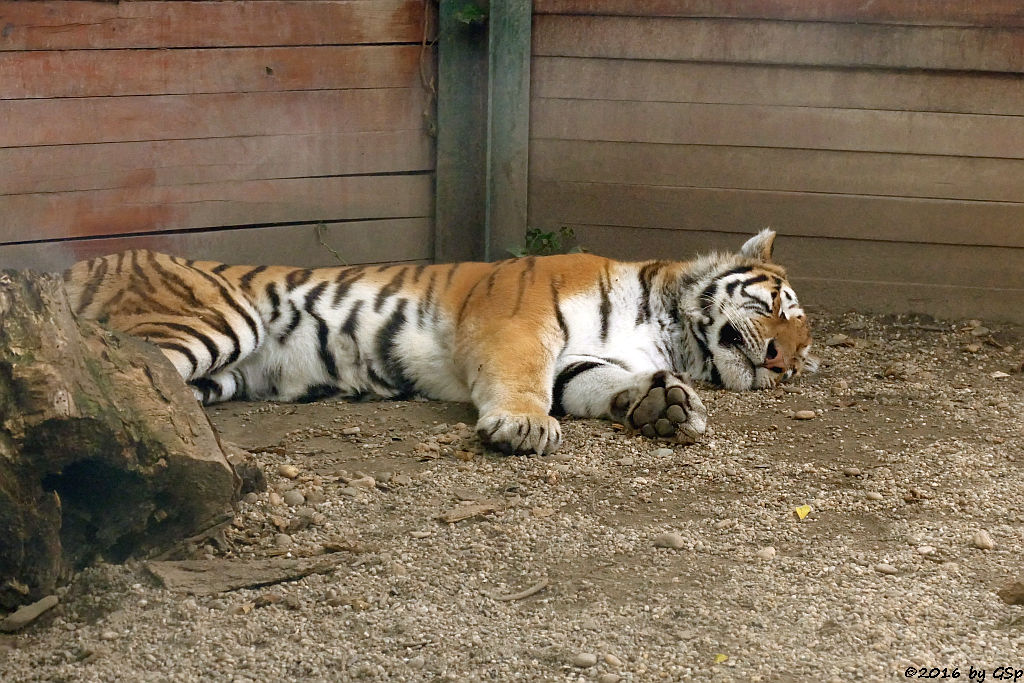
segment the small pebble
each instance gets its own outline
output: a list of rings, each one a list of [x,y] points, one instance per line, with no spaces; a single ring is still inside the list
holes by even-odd
[[[283,464],[278,467],[278,474],[286,478],[291,479],[295,479],[299,474],[299,469],[295,466],[291,464]]]
[[[430,531],[413,531],[409,533],[411,537],[416,539],[420,539],[428,537],[432,535]]]
[[[573,665],[582,668],[588,668],[596,665],[598,659],[596,655],[592,653],[579,653],[573,659]]]
[[[271,491],[268,495],[268,500],[269,504],[275,506],[279,506],[283,503],[283,499],[281,495],[276,492]]]
[[[635,464],[635,460],[632,456],[626,456],[619,459],[618,463],[623,466],[631,466]]]
[[[259,498],[258,494],[254,492],[250,492],[245,494],[243,497],[244,502],[251,504],[258,502]]]
[[[995,543],[990,534],[984,530],[978,530],[973,536],[970,543],[976,548],[984,550],[991,550],[995,548]]]
[[[326,501],[326,496],[323,492],[317,491],[310,491],[306,496],[306,502],[312,504],[317,504],[322,503]]]
[[[764,561],[770,561],[774,559],[777,552],[775,548],[771,546],[768,546],[757,551],[756,556],[760,559]]]
[[[115,640],[118,636],[116,632],[112,630],[106,630],[101,633],[100,638],[103,640]]]
[[[361,428],[357,426],[349,427],[343,429],[341,433],[346,436],[351,436],[355,435],[360,434]]]
[[[793,419],[800,420],[808,420],[816,418],[817,414],[812,410],[798,410],[793,415]]]
[[[348,482],[350,486],[361,488],[371,489],[376,486],[376,480],[372,476],[366,475],[365,476],[355,479]]]
[[[874,570],[879,573],[887,575],[894,575],[898,574],[898,569],[891,565],[883,563],[879,563],[874,566]]]
[[[917,548],[917,552],[922,555],[927,556],[935,554],[936,548],[932,546],[928,545],[922,545]]]
[[[411,668],[416,669],[422,669],[425,665],[425,657],[422,655],[417,655],[409,660],[408,664]]]
[[[279,548],[286,548],[291,546],[293,541],[291,537],[287,534],[283,533],[279,533],[274,535],[274,541],[275,545]]]
[[[875,491],[870,491],[865,494],[867,499],[874,501],[882,500],[884,496],[880,493]]]
[[[305,497],[298,489],[292,489],[283,493],[283,501],[290,506],[297,506],[305,503]]]
[[[618,683],[622,678],[617,674],[608,672],[600,675],[597,680],[601,683]]]
[[[412,477],[406,474],[399,474],[394,476],[391,480],[395,485],[408,485],[412,483]]]
[[[860,476],[862,473],[860,469],[856,467],[847,467],[843,469],[843,474],[846,476],[852,477],[856,476]]]
[[[604,656],[604,661],[609,665],[614,667],[618,667],[622,666],[623,662],[617,657],[611,653],[606,653]]]
[[[656,457],[668,457],[673,455],[674,453],[673,449],[667,448],[659,448],[654,450],[651,454]]]
[[[351,486],[347,486],[340,489],[339,493],[346,496],[355,498],[360,495],[360,489]]]
[[[685,547],[685,539],[679,534],[670,532],[666,532],[656,536],[653,542],[655,547],[659,547],[675,549],[679,549]]]

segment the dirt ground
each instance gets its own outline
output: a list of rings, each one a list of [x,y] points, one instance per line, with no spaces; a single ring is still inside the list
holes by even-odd
[[[822,370],[779,389],[741,394],[701,388],[712,422],[702,443],[674,448],[624,434],[609,422],[566,420],[564,446],[554,457],[505,457],[482,453],[469,428],[474,416],[467,406],[427,402],[221,405],[208,411],[223,437],[251,451],[266,472],[270,490],[248,496],[222,535],[195,549],[191,570],[158,581],[145,562],[89,569],[60,597],[62,603],[20,633],[0,637],[0,681],[375,680],[414,681],[596,680],[853,680],[969,676],[984,670],[989,681],[1024,676],[1024,609],[1005,588],[1024,579],[1024,331],[986,322],[821,314],[814,324]],[[222,582],[229,569],[241,571],[241,589]]]

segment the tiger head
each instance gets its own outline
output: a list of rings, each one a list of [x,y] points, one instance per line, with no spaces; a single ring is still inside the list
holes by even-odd
[[[771,261],[775,232],[766,229],[749,239],[736,254],[710,256],[706,262],[710,277],[700,281],[702,288],[696,299],[697,306],[689,312],[704,356],[702,378],[733,390],[765,388],[804,372],[815,372],[818,361],[809,354],[812,340],[809,324],[793,289],[787,280],[785,270]]]

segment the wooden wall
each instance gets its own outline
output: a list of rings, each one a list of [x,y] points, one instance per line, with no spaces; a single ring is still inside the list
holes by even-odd
[[[316,230],[349,263],[422,260],[432,258],[434,149],[427,128],[432,106],[421,80],[421,60],[428,74],[433,66],[433,50],[424,50],[424,0],[273,0],[86,2],[0,0],[0,266],[59,270],[78,258],[139,246],[232,262],[335,264],[337,259],[319,243]]]
[[[837,0],[807,2],[719,0],[537,0],[534,4],[529,203],[530,226],[574,226],[582,244],[597,252],[626,258],[683,257],[700,250],[736,247],[746,235],[768,225],[780,232],[776,255],[789,269],[803,301],[819,307],[1024,320],[1024,5],[1006,0],[882,0],[872,3]]]

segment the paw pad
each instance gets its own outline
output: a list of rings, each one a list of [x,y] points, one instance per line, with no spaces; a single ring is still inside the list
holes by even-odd
[[[627,418],[630,426],[648,438],[666,439],[685,444],[693,443],[705,432],[707,412],[701,401],[694,391],[682,385],[667,388],[660,386],[652,387],[635,405],[629,413]]]

